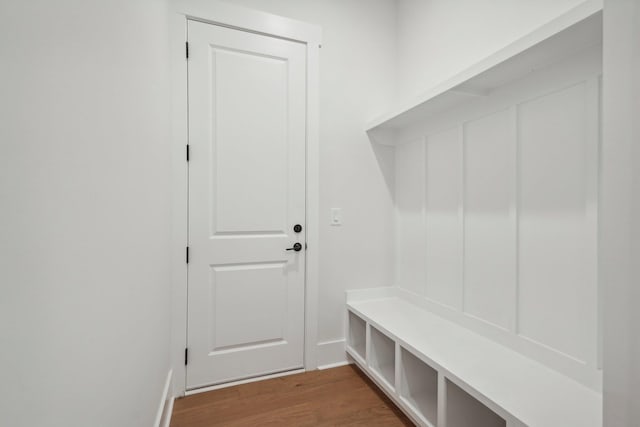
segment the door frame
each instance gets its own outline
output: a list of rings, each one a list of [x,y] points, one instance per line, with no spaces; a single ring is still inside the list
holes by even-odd
[[[170,30],[172,125],[171,149],[172,165],[171,177],[172,189],[172,276],[171,365],[173,372],[173,396],[184,396],[186,392],[185,350],[187,342],[187,269],[185,254],[188,238],[188,171],[186,157],[186,147],[188,139],[187,93],[187,61],[185,53],[188,20],[195,20],[236,29],[299,42],[306,44],[307,103],[306,128],[306,213],[307,240],[305,286],[304,370],[313,370],[317,368],[319,233],[319,129],[318,108],[319,100],[318,85],[319,51],[321,46],[322,32],[319,26],[214,0],[172,0],[170,4]]]

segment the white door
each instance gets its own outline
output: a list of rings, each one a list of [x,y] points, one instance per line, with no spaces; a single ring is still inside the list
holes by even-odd
[[[305,258],[306,66],[306,45],[299,43],[189,20],[188,27],[189,53],[188,68],[189,141],[190,145],[189,180],[188,344],[187,385],[189,389],[303,367]],[[293,231],[297,223],[303,227],[300,232]],[[297,242],[299,251],[290,250]]]

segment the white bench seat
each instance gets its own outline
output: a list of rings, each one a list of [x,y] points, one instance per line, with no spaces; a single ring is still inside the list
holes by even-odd
[[[366,338],[347,337],[347,350],[357,363],[418,424],[437,427],[456,427],[461,422],[451,419],[451,425],[447,423],[446,390],[447,384],[454,384],[461,389],[505,420],[502,425],[540,427],[602,427],[602,399],[601,394],[525,356],[397,297],[389,297],[369,300],[347,302],[351,322],[360,322],[360,326],[355,325],[356,333],[366,324]],[[438,384],[437,400],[438,416],[429,420],[415,413],[415,405],[407,404],[411,399],[399,392],[402,380],[401,351],[409,352],[437,372]],[[395,382],[392,374],[388,382],[371,366],[382,357],[387,361],[385,369],[389,369],[388,363],[395,363]],[[389,355],[388,347],[392,341],[395,346],[395,359]],[[378,342],[376,349],[371,349],[372,334]],[[386,353],[381,356],[371,352]],[[424,405],[434,405],[433,401]],[[381,338],[380,333],[388,339]]]

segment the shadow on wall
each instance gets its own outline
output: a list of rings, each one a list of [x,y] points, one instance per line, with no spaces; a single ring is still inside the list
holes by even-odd
[[[395,163],[394,159],[395,153],[394,147],[389,145],[385,145],[385,142],[389,140],[390,136],[389,131],[384,129],[380,129],[378,130],[371,130],[367,132],[371,145],[373,151],[376,157],[377,162],[385,181],[386,187],[390,195],[392,202],[395,203]]]

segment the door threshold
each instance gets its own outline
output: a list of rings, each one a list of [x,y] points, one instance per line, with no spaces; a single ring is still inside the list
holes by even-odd
[[[303,373],[307,371],[303,368],[292,370],[277,373],[254,377],[249,378],[230,382],[188,390],[185,392],[185,396],[188,396],[220,389],[249,383],[271,379],[286,376]]]

